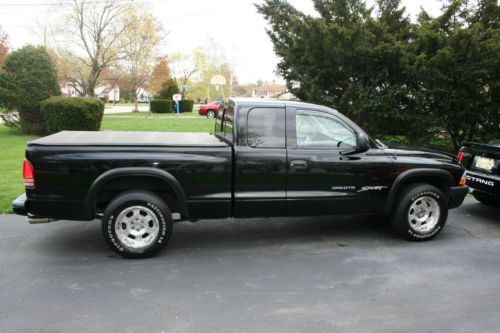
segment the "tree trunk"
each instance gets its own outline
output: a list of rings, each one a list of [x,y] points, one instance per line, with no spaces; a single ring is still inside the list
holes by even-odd
[[[91,78],[88,82],[87,90],[86,95],[90,98],[95,98],[95,91],[96,81],[92,79]]]
[[[138,103],[137,101],[140,90],[140,89],[137,84],[134,84],[133,92],[134,94],[134,108],[133,112],[139,112],[138,107]]]
[[[134,112],[139,112],[138,107],[137,97],[135,97],[134,100]]]

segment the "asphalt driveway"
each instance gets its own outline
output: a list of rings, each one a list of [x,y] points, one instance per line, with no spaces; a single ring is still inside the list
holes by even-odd
[[[11,215],[0,215],[0,332],[300,332],[498,332],[500,325],[500,209],[482,206],[470,197],[461,208],[451,211],[447,227],[433,242],[412,243],[401,240],[384,225],[372,218],[326,217],[310,219],[265,219],[187,222],[175,225],[171,245],[157,257],[144,260],[126,260],[112,254],[101,237],[99,223],[63,222],[41,225],[28,225],[23,218]]]

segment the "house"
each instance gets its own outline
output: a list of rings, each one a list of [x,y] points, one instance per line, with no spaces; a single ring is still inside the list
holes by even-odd
[[[102,84],[95,88],[95,96],[105,102],[119,102],[120,100],[120,90],[119,86],[115,83],[110,83],[106,82]]]
[[[96,97],[106,102],[120,102],[120,87],[115,83],[105,81],[94,89],[94,93]],[[63,96],[75,97],[80,96],[78,87],[74,85],[77,84],[69,81],[61,81],[59,84]]]
[[[278,84],[273,82],[274,83],[265,83],[255,89],[252,94],[252,97],[259,98],[277,98],[281,95],[287,92],[287,88],[286,85],[282,84]]]
[[[59,83],[59,84],[61,91],[62,96],[71,97],[75,97],[79,96],[79,94],[77,90],[73,84],[68,81],[63,81]]]

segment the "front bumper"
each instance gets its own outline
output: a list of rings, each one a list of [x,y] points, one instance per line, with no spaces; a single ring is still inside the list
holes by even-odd
[[[12,204],[13,210],[15,214],[20,215],[27,216],[28,214],[26,207],[27,195],[24,193],[13,201]]]
[[[463,202],[465,198],[469,191],[469,187],[465,185],[461,186],[458,186],[450,187],[449,202],[449,209],[451,209],[459,207]]]

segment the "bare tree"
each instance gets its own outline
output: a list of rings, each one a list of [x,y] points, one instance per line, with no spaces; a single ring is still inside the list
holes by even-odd
[[[123,50],[124,55],[123,68],[127,73],[132,86],[134,97],[135,111],[138,112],[138,105],[137,100],[140,94],[144,92],[148,85],[155,67],[155,62],[158,56],[158,47],[161,37],[162,27],[158,20],[149,13],[133,11],[127,16],[128,28],[123,35],[125,46]]]
[[[83,50],[82,54],[77,54],[77,58],[89,69],[85,82],[82,86],[87,96],[95,97],[94,91],[98,81],[104,69],[108,68],[123,58],[123,49],[126,45],[122,36],[129,27],[130,21],[125,19],[131,6],[119,0],[102,0],[98,1],[88,0],[71,0],[71,13],[69,17],[69,27],[72,31],[79,47]]]
[[[201,61],[204,55],[203,49],[199,47],[188,54],[183,53],[179,52],[172,54],[171,59],[171,71],[176,81],[183,86],[187,85],[188,81],[192,76],[200,71]]]

